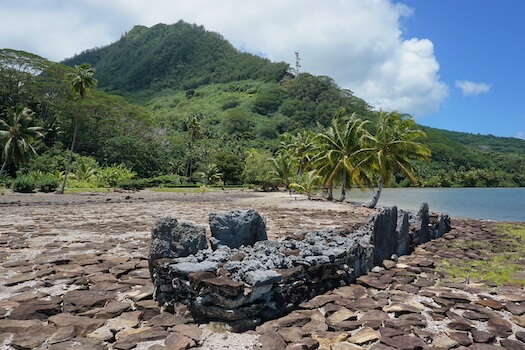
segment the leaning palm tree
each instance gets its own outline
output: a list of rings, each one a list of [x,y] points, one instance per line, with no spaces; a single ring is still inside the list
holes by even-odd
[[[340,176],[341,188],[341,194],[340,201],[346,200],[346,188],[354,183],[361,186],[360,169],[356,165],[355,154],[360,150],[364,140],[370,135],[365,127],[368,122],[357,118],[354,113],[348,119],[344,120],[344,109],[341,109],[332,120],[331,125],[323,132],[317,135],[320,145],[320,151],[316,157],[316,162],[319,173],[325,175],[325,186],[332,187],[334,183],[339,180],[335,178]]]
[[[41,132],[41,127],[32,126],[34,112],[20,104],[7,109],[7,121],[0,119],[0,140],[5,140],[5,144],[3,148],[2,159],[3,161],[0,170],[0,176],[8,163],[17,167],[21,164],[27,163],[30,155],[37,154],[32,145],[35,141],[44,136]]]
[[[379,200],[382,190],[384,184],[389,182],[396,173],[402,172],[411,180],[413,184],[418,184],[415,177],[416,169],[411,160],[420,160],[429,161],[432,152],[427,148],[414,140],[427,135],[421,130],[413,129],[415,123],[412,117],[395,112],[387,113],[381,111],[378,117],[375,136],[368,138],[369,144],[358,152],[358,156],[362,156],[359,166],[363,166],[371,171],[375,176],[378,188],[372,199],[364,204],[365,207],[374,208]]]
[[[73,93],[76,97],[82,101],[92,89],[96,87],[99,81],[93,77],[96,70],[88,64],[83,64],[79,66],[75,65],[75,72],[67,73],[66,75]],[[79,121],[80,119],[77,113],[74,118],[74,127],[71,145],[62,185],[58,193],[64,193],[68,175],[70,170],[71,163],[79,127]]]

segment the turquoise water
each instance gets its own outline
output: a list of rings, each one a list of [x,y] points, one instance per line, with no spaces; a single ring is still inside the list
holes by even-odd
[[[453,217],[486,219],[498,221],[514,221],[525,222],[525,188],[385,188],[382,193],[377,207],[386,207],[396,205],[399,209],[418,210],[422,202],[428,202],[431,211],[447,213]],[[362,204],[374,195],[371,191],[362,192],[358,189],[353,189],[347,193],[347,201],[358,204]],[[334,198],[338,198],[338,194],[334,193]]]

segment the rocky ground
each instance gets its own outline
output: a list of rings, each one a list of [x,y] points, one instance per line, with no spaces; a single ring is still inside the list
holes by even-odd
[[[267,322],[252,332],[232,333],[221,323],[195,324],[183,305],[174,314],[165,313],[152,301],[152,288],[147,263],[150,230],[157,219],[168,216],[205,225],[209,214],[239,208],[254,208],[266,218],[270,239],[296,232],[301,229],[316,229],[327,226],[360,226],[374,211],[345,204],[310,201],[294,196],[235,191],[189,195],[143,191],[135,193],[118,193],[65,195],[45,194],[17,195],[9,192],[0,197],[0,348],[5,349],[229,349],[431,349],[489,349],[494,348],[525,349],[525,289],[518,284],[499,287],[470,280],[466,275],[464,281],[453,280],[442,272],[439,262],[444,258],[480,259],[480,245],[470,245],[468,251],[454,243],[460,239],[497,243],[500,237],[494,234],[493,222],[453,219],[453,230],[442,238],[421,246],[411,256],[401,257],[397,262],[387,261],[368,275],[361,277],[356,285],[342,287],[301,304],[299,309],[282,318]]]

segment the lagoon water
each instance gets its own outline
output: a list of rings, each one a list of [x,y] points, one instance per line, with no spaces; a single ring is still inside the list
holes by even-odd
[[[453,217],[485,219],[499,221],[514,221],[525,222],[525,188],[385,188],[382,193],[377,207],[388,207],[396,205],[399,209],[412,210],[418,210],[423,202],[427,202],[431,211],[447,213]],[[358,204],[362,204],[374,195],[371,191],[362,191],[357,188],[347,192],[347,201]],[[338,198],[338,194],[334,192],[334,198]]]

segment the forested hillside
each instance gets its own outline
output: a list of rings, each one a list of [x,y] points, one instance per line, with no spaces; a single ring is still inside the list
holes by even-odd
[[[252,79],[270,82],[278,82],[288,71],[288,63],[275,63],[248,53],[241,53],[236,49],[219,34],[206,31],[203,27],[181,21],[172,25],[158,24],[152,27],[136,26],[130,31],[122,36],[120,40],[106,47],[88,50],[70,59],[66,59],[63,63],[70,66],[86,63],[96,67],[100,88],[111,93],[138,96],[148,96],[163,89],[185,90],[208,84]]]
[[[6,169],[0,180],[8,182],[23,175],[62,177],[74,132],[74,120],[78,117],[79,125],[72,168],[73,176],[68,186],[118,185],[133,177],[136,185],[207,184],[220,181],[228,185],[252,184],[266,188],[298,182],[305,189],[309,161],[319,161],[319,137],[346,125],[347,121],[363,122],[362,135],[370,139],[379,132],[379,112],[348,90],[341,89],[332,78],[302,73],[298,75],[285,63],[277,63],[237,50],[217,33],[208,32],[201,26],[179,22],[172,25],[159,24],[151,28],[136,26],[112,45],[88,50],[62,63],[54,63],[32,54],[6,49],[0,51],[0,117],[7,123],[15,113],[8,109],[20,104],[32,110],[31,124],[39,128],[43,137],[34,141],[35,154],[26,162],[15,163],[10,157],[5,161]],[[433,152],[429,162],[413,159],[418,186],[525,186],[525,140],[459,133],[413,125],[410,116],[400,114],[397,118],[406,126],[424,131],[428,137],[416,139]],[[92,65],[98,86],[83,98],[78,98],[66,77],[77,72],[74,67],[85,63]],[[331,178],[330,186],[359,185],[374,186],[374,167],[371,162],[368,168],[360,172],[360,178]],[[405,172],[395,169],[386,186],[410,186],[415,184]],[[325,175],[311,174],[311,181]],[[316,186],[322,187],[328,184],[319,182]]]

